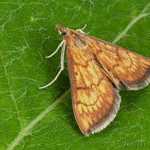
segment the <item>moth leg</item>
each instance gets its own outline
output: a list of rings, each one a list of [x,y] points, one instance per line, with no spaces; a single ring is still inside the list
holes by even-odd
[[[82,33],[86,33],[82,31],[86,28],[87,24],[85,24],[83,28],[79,29],[76,29],[76,31]]]
[[[57,53],[60,47],[61,48],[62,47],[65,41],[63,40],[59,45],[57,48],[51,55],[47,56],[46,57],[46,58],[50,58],[51,57]]]
[[[51,82],[44,86],[38,88],[41,89],[46,88],[52,84],[56,81],[60,74],[64,69],[64,63],[65,49],[65,43],[64,41],[61,53],[61,67],[59,71],[55,77]]]

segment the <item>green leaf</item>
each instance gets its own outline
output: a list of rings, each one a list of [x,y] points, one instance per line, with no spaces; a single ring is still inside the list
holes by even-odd
[[[28,0],[1,0],[0,5],[0,59],[0,146],[0,150],[10,149],[22,150],[20,149],[33,150],[37,149],[42,150],[68,149],[75,150],[80,149],[93,150],[97,149],[106,150],[117,149],[115,150],[126,149],[149,149],[150,145],[149,135],[150,135],[149,121],[150,111],[150,86],[138,91],[124,91],[120,92],[122,99],[121,107],[116,118],[106,129],[99,133],[92,135],[88,138],[81,134],[74,118],[71,102],[70,87],[66,63],[65,69],[56,82],[46,89],[39,90],[38,87],[51,81],[56,75],[60,67],[60,51],[49,60],[44,58],[54,51],[62,40],[56,29],[55,25],[59,23],[63,25],[74,29],[81,28],[87,23],[85,32],[91,35],[105,40],[114,42],[133,51],[149,57],[150,53],[149,49],[150,45],[150,5],[149,0],[145,0],[141,1],[137,0],[128,1],[118,0],[107,0],[103,1],[93,0],[55,0],[46,0],[42,1]]]

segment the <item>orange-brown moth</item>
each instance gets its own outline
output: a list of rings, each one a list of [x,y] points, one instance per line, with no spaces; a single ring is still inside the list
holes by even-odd
[[[91,133],[95,133],[100,131],[109,125],[111,121],[113,121],[119,109],[121,99],[119,94],[119,90],[137,90],[142,88],[146,86],[150,83],[150,58],[147,58],[139,54],[130,51],[122,47],[116,45],[88,35],[80,30],[75,31],[71,29],[64,27],[60,25],[56,25],[57,29],[64,39],[56,51],[52,55],[48,56],[48,58],[55,54],[61,46],[63,46],[61,58],[62,62],[64,58],[64,51],[66,47],[67,59],[69,74],[72,97],[72,101],[74,114],[78,125],[82,133],[87,136]],[[44,88],[50,85],[56,80],[60,73],[64,68],[61,62],[61,69],[57,75],[54,80],[47,85],[40,88]]]

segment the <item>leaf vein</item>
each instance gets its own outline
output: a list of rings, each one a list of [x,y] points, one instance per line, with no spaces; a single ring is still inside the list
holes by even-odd
[[[1,54],[1,59],[4,70],[4,75],[6,79],[9,93],[11,99],[15,107],[17,118],[19,122],[20,129],[24,128],[23,127],[20,117],[18,106],[16,100],[16,99],[12,91],[11,86],[10,80],[8,76],[7,66],[4,59],[3,53],[1,51],[0,56]]]
[[[59,104],[63,101],[63,100],[70,92],[70,88],[64,92],[55,102],[50,105],[43,111],[34,119],[23,129],[22,129],[13,141],[9,144],[8,143],[8,147],[7,150],[13,150],[25,136],[29,135],[29,131],[41,120],[52,110]]]
[[[132,29],[133,24],[134,26],[136,22],[137,22],[144,17],[148,16],[149,14],[150,16],[150,13],[146,13],[146,12],[149,8],[150,7],[150,3],[148,3],[144,8],[139,14],[139,15],[134,18],[134,19],[130,21],[128,25],[121,31],[113,41],[113,43],[119,42],[118,41],[122,38],[123,38],[130,29],[131,27]]]

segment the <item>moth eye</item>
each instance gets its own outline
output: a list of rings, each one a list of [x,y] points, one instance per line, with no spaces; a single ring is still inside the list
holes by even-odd
[[[66,35],[66,32],[62,32],[61,35],[64,36]]]

